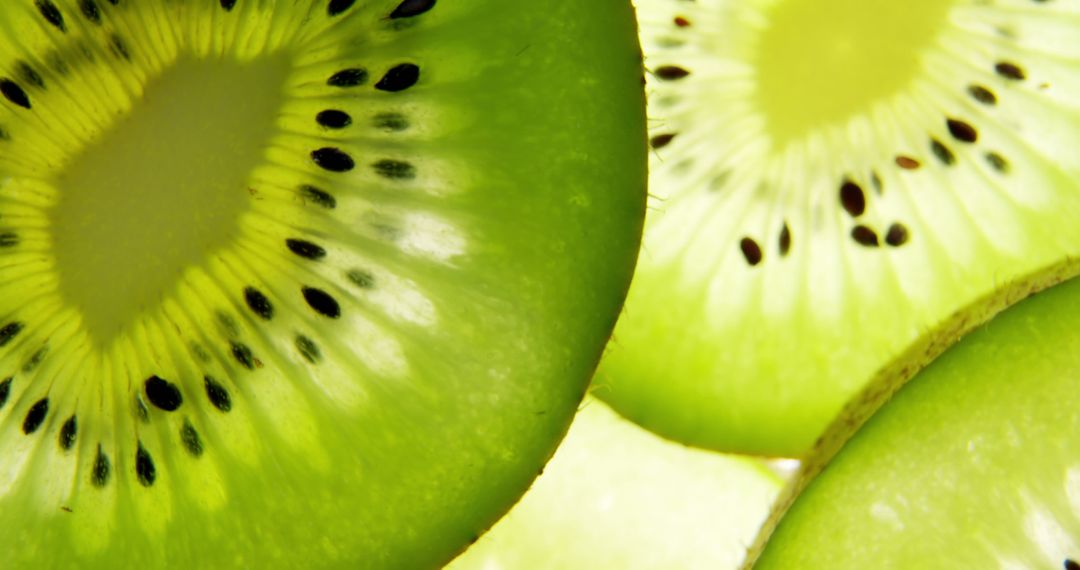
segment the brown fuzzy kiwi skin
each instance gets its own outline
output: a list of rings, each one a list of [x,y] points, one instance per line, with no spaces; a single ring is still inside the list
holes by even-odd
[[[991,293],[955,312],[936,329],[925,334],[912,344],[898,357],[877,372],[862,391],[849,401],[825,431],[816,441],[812,449],[803,460],[799,470],[781,492],[769,516],[749,550],[741,570],[752,570],[773,532],[799,495],[842,449],[847,441],[912,378],[962,338],[987,323],[999,313],[1035,294],[1080,275],[1080,258],[1070,257],[1001,285]]]

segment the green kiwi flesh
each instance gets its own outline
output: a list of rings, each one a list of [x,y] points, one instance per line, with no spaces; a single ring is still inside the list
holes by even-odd
[[[1008,281],[1080,252],[1080,42],[1080,12],[1074,3],[1030,0],[892,2],[888,0],[637,0],[647,70],[651,143],[650,205],[642,254],[623,316],[597,377],[595,394],[629,418],[665,436],[703,447],[765,455],[803,456],[841,408],[877,370],[964,307]]]
[[[565,432],[618,314],[638,249],[645,204],[646,145],[641,56],[631,7],[622,1],[511,3],[500,0],[13,0],[0,3],[0,523],[0,568],[426,568],[445,563],[506,511],[526,489]]]
[[[618,416],[602,402],[589,398],[576,416],[567,436],[530,490],[509,514],[449,566],[447,570],[572,570],[699,569],[734,570],[741,562],[781,486],[781,478],[759,460],[719,454],[690,448],[661,438]]]
[[[845,435],[843,447],[822,450],[794,485],[795,501],[781,500],[784,516],[774,517],[757,542],[754,568],[979,568],[1052,568],[1073,570],[1080,561],[1080,399],[1077,391],[1080,308],[1080,279],[1075,278],[1024,299],[966,336],[900,388],[896,378],[880,377],[829,431]],[[877,410],[862,424],[866,410]],[[1076,275],[1077,263],[1072,262],[1069,273]]]

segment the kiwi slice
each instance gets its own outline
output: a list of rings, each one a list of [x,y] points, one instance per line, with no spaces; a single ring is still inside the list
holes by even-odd
[[[498,0],[10,0],[0,8],[0,449],[0,568],[134,568],[431,567],[447,561],[522,495],[567,428],[620,307],[636,254],[645,204],[645,137],[641,58],[631,6],[618,1],[509,3]]]
[[[1080,566],[1080,397],[1077,390],[1080,307],[1080,279],[1074,279],[1027,298],[964,338],[906,384],[854,434],[850,430],[860,422],[839,422],[832,430],[851,436],[820,474],[810,480],[777,526],[754,568],[927,568],[1074,569]],[[868,392],[866,402],[881,402],[894,383],[886,380]]]
[[[637,0],[648,78],[651,147],[650,208],[642,257],[612,348],[601,367],[596,394],[627,416],[664,435],[696,445],[766,455],[803,455],[846,401],[883,365],[956,311],[1005,282],[1080,251],[1080,106],[1080,14],[1071,2],[951,0],[888,1],[884,0]]]
[[[604,569],[617,570],[648,569],[735,569],[742,562],[748,545],[757,532],[781,486],[781,478],[759,460],[718,454],[667,441],[620,417],[600,401],[588,398],[582,410],[576,415],[568,435],[531,489],[506,517],[450,565],[447,570],[491,570],[528,568],[538,570]]]

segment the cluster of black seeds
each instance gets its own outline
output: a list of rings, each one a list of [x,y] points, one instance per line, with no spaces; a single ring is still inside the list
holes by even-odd
[[[849,238],[857,244],[867,248],[900,247],[908,243],[912,238],[910,229],[902,221],[893,221],[883,228],[875,228],[860,220],[867,209],[867,198],[862,185],[846,175],[839,185],[839,205],[855,221],[849,232]],[[959,159],[950,144],[975,145],[979,142],[979,130],[966,119],[946,115],[944,119],[945,130],[951,139],[951,143],[936,135],[929,135],[928,153],[944,167],[955,166]],[[743,235],[736,245],[750,267],[759,266],[765,259],[765,250],[757,239]],[[679,82],[691,76],[693,71],[677,64],[665,64],[650,70],[653,76],[664,82]],[[998,105],[999,97],[991,88],[979,83],[971,83],[964,88],[967,95],[983,106],[992,107]],[[996,61],[993,66],[994,73],[1008,82],[1020,82],[1027,79],[1027,73],[1019,64],[1009,61]],[[997,151],[987,150],[981,156],[991,168],[1003,176],[1009,174],[1010,164],[1007,158]],[[782,259],[790,253],[793,236],[789,225],[785,220],[777,237],[777,251]],[[895,155],[894,164],[902,170],[913,171],[920,169],[924,161],[903,153]],[[678,137],[678,132],[664,132],[652,136],[649,142],[652,150],[659,150],[671,144]],[[672,21],[675,31],[689,28],[694,24],[686,16],[675,16]],[[872,171],[869,180],[879,194],[882,190],[882,182],[877,173]],[[659,42],[662,46],[675,47],[683,45],[682,40],[665,40]],[[1040,3],[1046,0],[1033,0]]]
[[[145,379],[133,397],[133,414],[141,423],[150,423],[156,413],[179,414],[187,401],[182,383],[154,374]],[[0,96],[17,109],[33,111],[32,91],[48,88],[40,72],[26,61],[15,61],[10,75],[0,75]],[[421,68],[414,63],[402,62],[389,68],[371,87],[388,95],[406,92],[421,80]],[[313,312],[325,318],[338,319],[342,314],[341,304],[327,290],[310,285],[300,285],[295,292]],[[228,353],[243,369],[252,370],[263,366],[250,347],[236,338],[238,329],[230,317],[221,313],[218,319],[229,337]],[[319,168],[332,173],[346,173],[357,167],[353,157],[340,148],[328,146],[311,151],[310,158]],[[57,414],[47,395],[34,401],[22,418],[21,430],[27,437],[42,432],[50,413]],[[158,479],[159,472],[154,457],[141,440],[137,440],[133,460],[134,473],[141,485],[151,488]],[[233,398],[225,384],[208,374],[202,377],[202,392],[211,407],[221,413],[229,413],[234,407]],[[244,305],[259,319],[270,322],[276,315],[274,303],[262,289],[250,284],[240,292]],[[88,479],[93,487],[103,488],[111,481],[114,463],[102,443],[97,442]],[[402,160],[382,159],[372,163],[371,168],[379,176],[393,181],[416,177],[416,166]],[[184,417],[177,435],[182,448],[191,456],[197,458],[203,455],[206,445],[190,417]],[[326,85],[336,89],[350,89],[368,85],[368,70],[358,67],[348,67],[327,78]],[[329,255],[324,247],[308,239],[290,238],[285,241],[286,248],[305,262],[318,263]],[[73,413],[54,428],[60,452],[69,452],[74,449],[80,434],[80,421]],[[32,2],[45,22],[60,33],[68,33],[68,19],[53,0],[23,0]],[[338,200],[324,189],[304,183],[296,189],[303,202],[327,210],[335,210]],[[390,20],[408,19],[426,13],[435,6],[437,0],[402,0],[388,16]],[[122,0],[78,0],[78,14],[95,26],[102,26],[105,16],[103,2],[118,7]],[[345,129],[353,125],[353,117],[342,109],[328,108],[318,113],[314,119],[320,127],[333,130]],[[318,364],[322,358],[322,351],[316,342],[306,335],[295,334],[293,343],[298,354],[309,364]],[[410,127],[409,120],[399,113],[380,113],[373,118],[373,127],[391,132],[404,131]],[[11,321],[0,326],[0,349],[8,346],[28,327],[22,321]],[[343,275],[350,283],[362,289],[375,288],[375,275],[363,269],[350,269]],[[126,42],[116,33],[106,35],[106,47],[117,57],[130,60],[131,52]],[[0,411],[4,410],[20,380],[14,374],[0,380]],[[326,9],[328,17],[341,16],[356,4],[356,0],[327,0]],[[70,69],[58,51],[41,58],[59,75],[66,75]],[[30,373],[46,356],[49,349],[47,344],[36,351],[22,367],[22,373]],[[19,245],[19,236],[11,232],[0,232],[0,249]],[[230,13],[245,0],[218,0],[222,9]],[[193,349],[201,361],[208,362],[212,357],[196,344]],[[0,127],[0,141],[10,140],[10,133]]]

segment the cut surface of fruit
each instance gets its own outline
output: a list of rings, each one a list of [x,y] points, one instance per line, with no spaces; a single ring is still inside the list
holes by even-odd
[[[642,254],[625,311],[595,382],[595,393],[624,415],[665,436],[698,446],[765,455],[802,456],[849,398],[881,367],[956,312],[1003,283],[1080,252],[1080,64],[1080,6],[1072,2],[994,1],[969,0],[898,2],[883,0],[637,0],[647,67],[651,145],[650,206]]]
[[[1076,388],[1080,369],[1080,280],[1074,279],[1025,299],[960,341],[905,385],[859,429],[819,475],[811,481],[781,520],[754,568],[918,568],[1073,569],[1080,560],[1080,394]]]
[[[732,570],[739,566],[781,485],[781,479],[758,460],[724,455],[686,447],[663,439],[618,416],[603,403],[590,398],[576,416],[569,433],[530,491],[509,514],[449,566],[447,570],[577,570],[699,569]]]
[[[641,57],[631,5],[617,0],[520,4],[497,1],[374,0],[14,0],[0,4],[0,524],[0,568],[129,568],[433,567],[446,562],[499,517],[523,493],[565,432],[618,314],[635,258],[644,214],[646,145]]]

